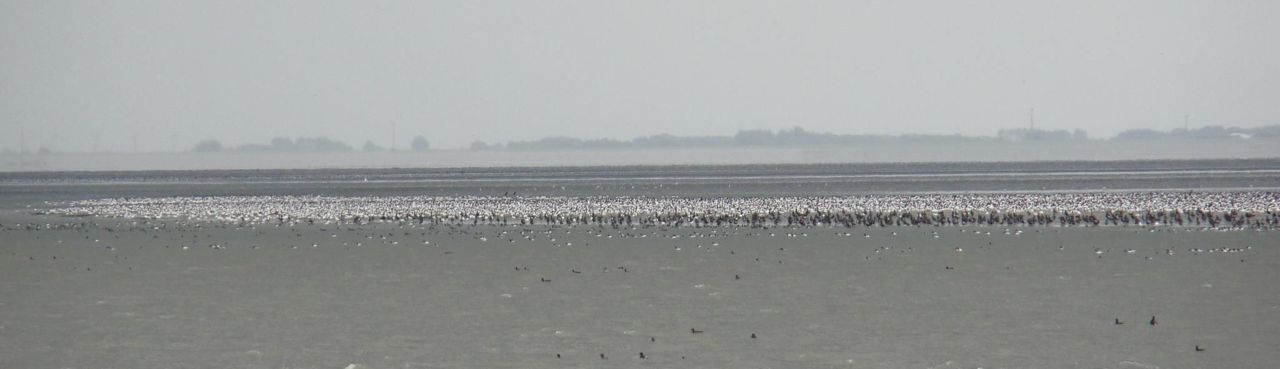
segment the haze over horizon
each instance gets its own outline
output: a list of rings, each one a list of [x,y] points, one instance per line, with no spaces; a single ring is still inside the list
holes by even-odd
[[[1086,130],[1094,137],[1109,137],[1129,128],[1180,128],[1188,115],[1192,128],[1209,125],[1255,127],[1280,123],[1280,51],[1267,40],[1280,29],[1269,17],[1280,12],[1277,2],[1152,1],[1061,3],[1046,1],[993,2],[977,5],[942,2],[622,2],[618,1],[514,2],[176,2],[164,1],[78,2],[0,1],[0,126],[6,133],[0,148],[41,147],[70,151],[181,151],[206,138],[231,143],[263,142],[273,137],[325,136],[351,143],[392,144],[403,150],[415,134],[427,137],[435,148],[461,148],[476,140],[506,142],[558,136],[625,139],[663,133],[685,136],[731,134],[737,130],[801,128],[839,134],[957,134],[990,136],[1002,128],[1025,127],[1033,107],[1037,128]]]

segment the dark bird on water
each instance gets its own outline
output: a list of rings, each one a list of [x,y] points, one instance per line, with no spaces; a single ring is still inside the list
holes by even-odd
[[[1201,352],[1205,351],[1205,349],[1197,345],[1195,347],[1195,351],[1197,352]]]
[[[541,282],[544,282],[548,283],[552,281],[549,279],[544,278],[540,278]]]
[[[1125,323],[1121,322],[1117,317],[1114,322],[1115,325],[1122,325]]]
[[[642,359],[646,359],[646,357],[644,353],[642,352],[639,353],[639,358]]]
[[[697,334],[704,333],[704,331],[695,329],[696,328],[692,328],[690,329],[692,334]]]
[[[607,359],[607,357],[602,353],[598,355],[601,357],[599,358],[603,359]]]
[[[757,335],[754,333],[752,333],[750,337],[750,338],[755,339],[757,339]]]
[[[1153,315],[1149,322],[1150,326],[1154,326],[1158,325],[1158,322],[1155,316]]]

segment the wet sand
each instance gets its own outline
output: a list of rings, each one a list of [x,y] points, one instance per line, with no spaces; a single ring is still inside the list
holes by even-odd
[[[486,368],[639,367],[1023,368],[1028,367],[1135,368],[1270,368],[1280,356],[1280,239],[1274,230],[1205,231],[1198,228],[1099,227],[1095,228],[1005,227],[740,228],[458,227],[390,223],[238,226],[222,223],[19,216],[5,215],[0,225],[0,367],[135,368],[343,368],[356,363],[371,368],[482,367]]]

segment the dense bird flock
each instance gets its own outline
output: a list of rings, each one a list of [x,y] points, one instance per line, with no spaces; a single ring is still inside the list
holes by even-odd
[[[1064,226],[1133,225],[1146,226],[1169,225],[1269,228],[1280,226],[1280,192],[1246,192],[1007,193],[965,194],[867,195],[827,197],[636,197],[614,196],[588,197],[487,197],[469,196],[447,197],[415,196],[361,197],[298,196],[244,196],[101,199],[50,204],[45,213],[72,216],[104,216],[151,219],[173,218],[260,223],[326,220],[353,223],[384,221],[412,221],[420,223],[467,225],[570,225],[703,227],[716,226],[836,226],[953,225],[1051,225]]]

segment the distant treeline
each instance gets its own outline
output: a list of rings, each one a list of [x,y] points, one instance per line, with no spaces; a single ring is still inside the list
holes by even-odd
[[[1083,130],[1053,130],[1022,128],[1000,130],[996,137],[982,136],[911,134],[899,135],[854,135],[810,132],[798,127],[786,130],[742,130],[731,136],[678,136],[667,134],[640,137],[629,140],[605,139],[581,139],[561,136],[549,137],[531,141],[514,141],[506,143],[490,143],[475,141],[469,146],[473,150],[553,150],[576,149],[618,149],[768,146],[834,146],[885,143],[985,143],[1008,142],[1054,142],[1089,141],[1088,133]],[[1167,139],[1243,139],[1273,137],[1280,137],[1280,124],[1257,128],[1242,128],[1213,126],[1187,130],[1160,131],[1145,129],[1125,131],[1110,140]]]
[[[531,141],[515,141],[504,143],[473,142],[469,148],[473,150],[553,150],[600,149],[692,148],[779,146],[835,146],[907,143],[990,143],[1013,142],[1080,142],[1091,141],[1084,130],[1051,130],[1027,128],[1003,129],[993,136],[936,135],[920,134],[890,135],[855,135],[811,132],[799,127],[783,130],[742,130],[731,136],[679,136],[668,134],[645,136],[628,140],[608,139],[583,139],[560,136],[548,137]],[[1186,139],[1247,139],[1280,137],[1280,124],[1256,128],[1245,128],[1214,126],[1191,129],[1176,129],[1168,131],[1145,129],[1127,130],[1111,138],[1098,141]],[[324,137],[301,137],[294,139],[278,137],[265,144],[247,144],[229,147],[216,140],[201,141],[192,149],[196,152],[345,152],[356,151],[351,145]],[[409,143],[412,151],[425,151],[431,149],[428,140],[418,135]],[[366,141],[360,150],[368,152],[383,151],[387,149]]]
[[[641,148],[708,147],[753,146],[811,146],[850,145],[889,142],[980,142],[996,140],[995,138],[987,137],[952,135],[921,135],[917,134],[896,136],[882,135],[847,135],[809,132],[799,127],[786,130],[742,130],[731,136],[678,136],[666,134],[639,137],[629,140],[603,139],[594,139],[586,140],[561,136],[545,138],[533,141],[515,141],[504,144],[488,144],[477,140],[470,146],[473,150],[496,149],[520,150],[578,149]]]
[[[1119,140],[1175,139],[1213,139],[1236,138],[1246,139],[1253,138],[1269,138],[1280,137],[1280,125],[1272,125],[1255,128],[1246,128],[1211,126],[1193,129],[1176,129],[1169,131],[1160,131],[1148,129],[1135,129],[1122,132],[1112,139]]]
[[[195,145],[192,151],[206,153],[230,151],[239,152],[269,152],[273,153],[296,152],[349,152],[354,151],[353,147],[343,142],[330,139],[326,137],[301,137],[294,139],[283,137],[272,138],[269,144],[246,144],[233,147],[224,146],[219,140],[204,140]],[[410,143],[411,149],[415,151],[424,151],[429,149],[429,143],[423,136],[417,136]],[[369,152],[386,150],[386,149],[367,140],[361,150]]]

